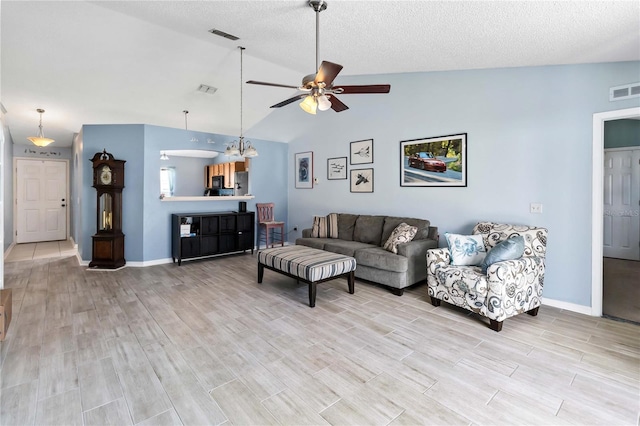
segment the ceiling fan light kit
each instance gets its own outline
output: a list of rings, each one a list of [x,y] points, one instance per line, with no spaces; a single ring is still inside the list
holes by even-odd
[[[296,89],[303,92],[270,107],[279,108],[302,99],[299,105],[305,112],[315,115],[317,110],[324,111],[330,109],[340,112],[349,108],[334,95],[339,94],[389,93],[391,85],[370,85],[334,86],[333,81],[344,66],[323,60],[318,68],[319,56],[319,13],[327,9],[327,2],[323,0],[312,0],[307,4],[314,9],[316,16],[316,65],[317,73],[308,75],[303,78],[300,86],[287,85],[249,80],[247,84],[253,84]]]
[[[54,140],[49,138],[44,137],[43,131],[42,120],[42,115],[46,110],[38,108],[36,111],[40,114],[39,131],[37,136],[26,138],[29,140],[35,145],[39,147],[45,147],[54,142]]]

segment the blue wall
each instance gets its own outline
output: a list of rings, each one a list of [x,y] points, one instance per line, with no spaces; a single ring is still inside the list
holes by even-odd
[[[91,185],[91,159],[95,153],[105,149],[119,159],[125,160],[125,188],[123,192],[123,231],[125,235],[125,258],[129,264],[140,264],[166,261],[171,258],[170,214],[175,213],[223,211],[238,210],[238,201],[197,201],[177,202],[160,200],[159,169],[167,163],[160,159],[160,151],[174,149],[205,149],[224,150],[225,142],[230,142],[234,137],[223,135],[202,133],[177,129],[146,125],[85,125],[74,147],[80,153],[82,182],[81,213],[81,244],[79,248],[82,259],[86,261],[91,260],[91,237],[96,231],[95,214],[96,194]],[[255,210],[255,202],[276,202],[276,217],[287,220],[287,144],[253,139],[254,144],[260,155],[252,159],[250,167],[250,191],[257,197],[247,202],[248,210]],[[201,187],[203,183],[204,164],[198,164],[197,186]],[[190,142],[192,134],[202,142]],[[207,139],[214,139],[216,144],[206,144]]]
[[[445,232],[469,233],[476,222],[485,220],[547,227],[549,231],[547,265],[544,297],[583,306],[591,306],[591,224],[592,126],[594,113],[639,106],[638,98],[610,103],[608,96],[610,87],[637,80],[640,73],[640,62],[439,72],[339,78],[338,83],[355,84],[391,83],[389,95],[342,95],[338,97],[351,108],[341,113],[329,111],[311,117],[295,105],[279,109],[253,128],[252,132],[280,132],[289,137],[289,224],[310,228],[313,215],[343,212],[410,216],[428,219],[439,228],[441,238]],[[468,186],[464,188],[407,188],[399,186],[400,140],[455,134],[468,133]],[[350,194],[348,181],[327,181],[326,176],[326,158],[349,155],[349,142],[374,138],[374,164],[361,166],[375,168],[375,193]],[[320,183],[312,190],[294,188],[292,171],[294,152],[314,151],[315,174]],[[529,214],[530,202],[543,203],[543,214]]]

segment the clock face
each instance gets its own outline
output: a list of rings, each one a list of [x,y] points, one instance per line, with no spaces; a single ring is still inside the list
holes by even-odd
[[[111,167],[104,165],[101,169],[99,175],[100,183],[104,185],[110,185],[112,182],[112,172],[110,168]]]

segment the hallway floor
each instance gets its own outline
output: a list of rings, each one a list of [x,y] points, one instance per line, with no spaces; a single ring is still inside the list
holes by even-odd
[[[640,261],[635,261],[605,257],[603,260],[603,314],[612,317],[635,322],[640,324]]]
[[[6,262],[10,262],[60,257],[64,257],[75,256],[77,250],[71,240],[64,240],[60,241],[55,241],[32,243],[26,243],[14,245],[7,256],[4,260]]]

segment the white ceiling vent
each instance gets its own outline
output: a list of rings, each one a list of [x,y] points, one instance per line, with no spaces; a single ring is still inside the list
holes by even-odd
[[[632,98],[635,97],[640,97],[640,82],[638,82],[610,88],[610,101],[614,101]]]
[[[208,94],[213,94],[218,90],[215,87],[203,84],[202,84],[198,87],[198,91]]]

